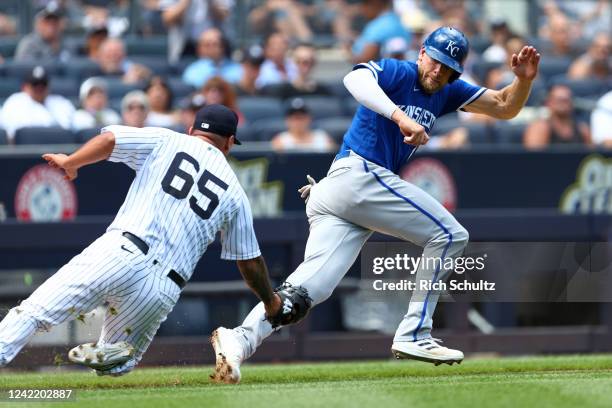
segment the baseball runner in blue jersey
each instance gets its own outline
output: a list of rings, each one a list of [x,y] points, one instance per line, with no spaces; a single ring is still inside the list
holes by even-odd
[[[234,144],[238,116],[222,105],[209,105],[198,111],[189,136],[160,128],[137,128],[122,126],[110,126],[71,155],[47,154],[43,156],[51,166],[63,170],[67,179],[74,180],[80,167],[106,159],[126,164],[137,173],[125,200],[115,219],[106,232],[34,291],[30,297],[11,310],[0,323],[0,367],[8,364],[27,343],[35,332],[77,318],[101,305],[106,305],[107,311],[99,341],[78,346],[69,352],[69,360],[93,368],[100,375],[119,376],[132,370],[141,359],[160,325],[174,306],[200,258],[221,230],[222,258],[235,261],[247,284],[265,305],[268,317],[291,322],[278,315],[282,309],[292,314],[292,304],[281,308],[281,301],[287,299],[283,293],[275,294],[271,289],[265,264],[256,239],[249,201],[225,157]],[[307,294],[298,287],[299,294]],[[218,365],[223,366],[222,355]]]
[[[430,140],[428,135],[437,117],[459,110],[485,114],[501,119],[509,119],[518,114],[529,96],[532,81],[537,73],[540,56],[533,47],[527,46],[511,59],[511,68],[516,76],[512,84],[500,90],[492,90],[472,85],[459,79],[469,46],[464,34],[453,28],[443,27],[436,30],[425,39],[416,63],[389,59],[357,65],[344,79],[344,84],[354,97],[361,103],[346,134],[342,145],[326,177],[316,184],[313,180],[299,191],[307,200],[306,211],[310,226],[304,261],[286,280],[294,285],[301,285],[307,289],[315,305],[327,299],[355,260],[364,244],[375,230],[424,247],[423,257],[445,259],[460,256],[468,241],[468,233],[442,205],[419,188],[401,179],[396,173],[417,148]],[[435,364],[461,362],[464,353],[443,346],[431,336],[432,318],[439,296],[435,290],[413,294],[407,312],[396,331],[391,351],[398,358],[409,358],[431,362]],[[219,328],[224,332],[224,351],[232,365],[237,367],[254,352],[261,342],[274,331],[264,318],[264,307],[260,303],[248,315],[242,325],[232,330]],[[421,266],[416,273],[416,279],[435,282],[446,279],[450,271],[438,263],[434,269]]]

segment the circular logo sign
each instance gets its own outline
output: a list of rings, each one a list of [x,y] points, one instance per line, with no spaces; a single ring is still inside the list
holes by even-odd
[[[412,161],[402,170],[400,175],[402,179],[415,185],[429,194],[442,204],[449,211],[456,209],[457,201],[456,185],[451,173],[443,163],[438,160],[430,158],[420,158]]]
[[[15,196],[15,211],[18,219],[24,221],[39,221],[37,222],[68,220],[76,217],[77,207],[77,200],[76,191],[73,183],[64,179],[64,173],[45,164],[40,164],[28,170],[19,181]]]

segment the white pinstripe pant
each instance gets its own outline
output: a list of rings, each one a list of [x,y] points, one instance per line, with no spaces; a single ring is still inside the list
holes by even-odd
[[[8,364],[27,343],[37,330],[47,330],[52,326],[77,318],[103,304],[108,304],[107,310],[99,342],[114,343],[125,340],[135,348],[134,360],[123,365],[128,372],[139,362],[161,324],[180,297],[180,287],[167,277],[168,269],[158,262],[154,263],[154,256],[150,253],[146,256],[129,240],[121,235],[121,231],[109,231],[100,237],[48,279],[17,307],[12,308],[0,324],[0,366]]]

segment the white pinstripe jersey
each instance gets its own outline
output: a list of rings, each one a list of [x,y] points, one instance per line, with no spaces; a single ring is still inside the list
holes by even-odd
[[[115,135],[115,147],[108,160],[124,163],[136,171],[136,176],[116,217],[108,229],[128,231],[145,241],[158,260],[181,274],[186,280],[190,278],[197,263],[217,233],[221,231],[222,250],[221,258],[231,260],[253,259],[261,254],[254,231],[250,203],[222,151],[198,138],[182,134],[163,128],[136,128],[124,126],[109,126],[101,130],[111,132]]]

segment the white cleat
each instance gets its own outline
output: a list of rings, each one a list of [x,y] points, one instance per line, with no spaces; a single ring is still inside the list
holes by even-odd
[[[243,347],[234,331],[223,327],[220,327],[212,333],[211,339],[211,343],[214,349],[216,358],[216,363],[215,372],[210,376],[213,381],[231,384],[235,384],[239,383],[241,378],[240,367],[243,360]]]
[[[396,359],[413,359],[432,363],[437,366],[443,363],[450,365],[454,363],[460,364],[464,358],[464,354],[459,350],[451,349],[440,345],[441,340],[433,338],[422,339],[422,340],[402,342],[394,342],[391,349]]]
[[[134,349],[128,342],[122,341],[117,343],[100,344],[96,343],[88,343],[77,346],[68,352],[68,357],[71,362],[89,367],[98,370],[109,370],[130,360],[134,355]]]

